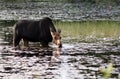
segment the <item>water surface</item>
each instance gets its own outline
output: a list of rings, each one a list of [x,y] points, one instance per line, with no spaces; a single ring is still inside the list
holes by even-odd
[[[54,55],[57,50],[51,42],[50,44],[50,48],[43,48],[39,47],[39,44],[35,44],[31,43],[31,50],[15,50],[17,51],[12,50],[12,30],[13,26],[16,21],[8,20],[3,20],[5,21],[0,21],[0,78],[5,79],[13,79],[17,78],[22,79],[31,79],[29,78],[36,79],[101,79],[103,78],[102,73],[99,72],[101,68],[107,67],[110,63],[112,63],[114,68],[110,77],[112,79],[118,79],[118,78],[120,71],[120,56],[119,58],[120,52],[120,40],[119,42],[120,37],[120,33],[119,28],[120,22],[102,21],[92,21],[72,22],[68,22],[54,21],[56,27],[61,29],[62,31],[62,37],[63,47],[59,53],[57,57],[55,56]]]

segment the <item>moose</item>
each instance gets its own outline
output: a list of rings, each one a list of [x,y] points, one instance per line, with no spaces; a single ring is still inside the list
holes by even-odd
[[[57,31],[53,23],[51,18],[47,17],[45,17],[39,20],[21,20],[16,23],[15,22],[13,33],[13,43],[14,47],[20,46],[19,45],[20,42],[22,38],[23,42],[23,44],[25,47],[29,47],[29,42],[40,42],[43,47],[48,46],[49,42],[52,42],[53,40],[53,44],[54,43],[60,48],[62,47],[61,36],[60,37],[61,31],[59,28]]]

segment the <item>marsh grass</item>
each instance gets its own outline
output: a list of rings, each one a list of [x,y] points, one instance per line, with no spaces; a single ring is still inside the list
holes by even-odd
[[[67,22],[55,21],[55,25],[56,27],[61,29],[62,31],[62,37],[65,38],[73,39],[75,40],[76,38],[76,41],[89,41],[87,42],[91,41],[95,41],[102,40],[106,41],[115,40],[119,40],[120,36],[120,22],[110,21],[90,21],[74,22]]]

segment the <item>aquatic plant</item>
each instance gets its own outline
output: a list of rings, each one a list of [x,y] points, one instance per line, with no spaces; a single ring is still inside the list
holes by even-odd
[[[119,30],[120,26],[119,28],[119,22],[105,21],[89,21],[73,22],[64,22],[59,21],[55,22],[55,27],[56,25],[59,29],[60,27],[62,31],[62,35],[63,37],[68,39],[68,38],[72,39],[72,43],[74,41],[78,41],[78,42],[82,41],[86,42],[84,41],[89,42],[94,42],[98,41],[102,40],[100,41],[105,41],[118,40],[119,38],[120,31]]]
[[[113,65],[114,64],[110,63],[109,64],[106,68],[104,67],[100,69],[100,73],[102,74],[104,79],[108,79],[111,75],[114,68],[113,69]]]
[[[120,79],[120,73],[118,76],[118,79]]]

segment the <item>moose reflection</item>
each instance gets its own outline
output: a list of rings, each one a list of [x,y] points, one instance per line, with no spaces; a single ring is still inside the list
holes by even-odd
[[[60,48],[56,48],[56,50],[52,51],[52,54],[51,59],[49,65],[49,66],[53,66],[57,64],[62,62],[62,60],[60,56],[61,52],[62,49]]]

